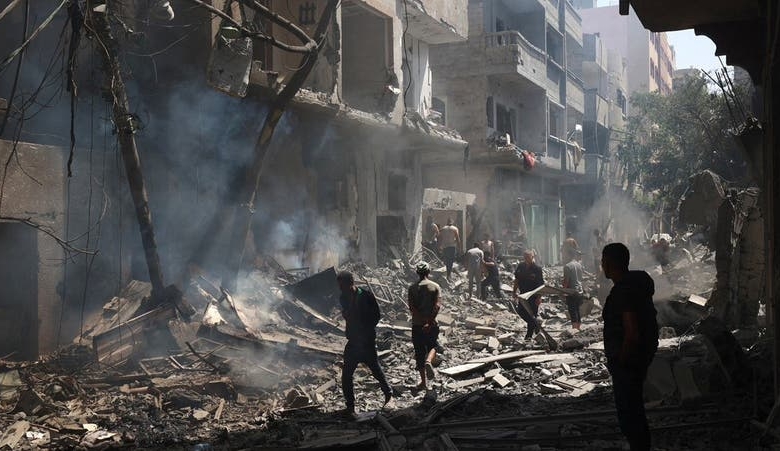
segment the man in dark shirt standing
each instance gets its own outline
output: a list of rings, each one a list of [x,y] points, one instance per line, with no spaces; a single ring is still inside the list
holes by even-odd
[[[654,293],[654,281],[645,271],[629,271],[630,252],[623,243],[612,243],[604,247],[602,254],[602,265],[605,276],[613,281],[614,285],[607,299],[603,310],[604,330],[604,345],[608,369],[612,377],[617,414],[621,430],[628,440],[632,451],[641,451],[650,450],[651,439],[644,408],[643,387],[648,368],[658,347],[658,327],[652,297]]]
[[[376,345],[376,332],[375,328],[380,318],[380,312],[375,296],[367,289],[355,286],[354,277],[351,273],[344,271],[337,274],[337,281],[341,291],[340,303],[343,315],[346,321],[346,334],[347,342],[344,352],[344,363],[342,375],[342,389],[344,394],[347,414],[354,415],[354,401],[355,403],[353,376],[358,364],[362,362],[368,367],[379,384],[385,396],[385,407],[392,401],[392,391],[388,383],[378,360]]]
[[[534,252],[531,250],[526,250],[523,255],[524,261],[518,264],[515,273],[515,277],[513,295],[518,302],[517,310],[519,314],[528,325],[528,329],[525,339],[528,340],[532,338],[534,333],[539,330],[536,318],[541,300],[541,295],[537,294],[527,300],[518,299],[518,292],[523,293],[534,290],[545,283],[543,277],[542,269],[534,261]]]

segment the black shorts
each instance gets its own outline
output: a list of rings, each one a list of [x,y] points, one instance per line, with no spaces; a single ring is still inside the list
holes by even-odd
[[[419,370],[423,369],[425,364],[426,358],[431,349],[433,349],[437,346],[437,342],[439,331],[439,327],[435,325],[430,327],[427,331],[423,330],[423,326],[414,325],[412,328],[412,340],[414,348],[416,367]]]
[[[566,302],[571,322],[576,323],[581,322],[580,309],[581,304],[582,306],[583,298],[581,294],[566,296]]]

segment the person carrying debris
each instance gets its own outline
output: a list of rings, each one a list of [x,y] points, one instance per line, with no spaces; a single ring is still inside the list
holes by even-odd
[[[562,284],[564,288],[576,290],[576,294],[566,295],[566,302],[573,329],[579,330],[581,324],[580,309],[583,299],[583,292],[582,281],[583,269],[579,260],[582,254],[577,250],[577,257],[572,259],[563,266],[563,279]]]
[[[526,340],[530,340],[539,329],[536,318],[541,300],[541,295],[537,294],[526,300],[518,299],[518,290],[522,293],[534,290],[545,283],[543,277],[542,269],[534,261],[534,252],[531,250],[526,250],[523,254],[524,260],[518,264],[515,273],[515,278],[513,290],[514,299],[518,301],[518,305],[517,309],[518,313],[528,325],[528,331],[525,337]]]
[[[452,219],[448,218],[446,227],[441,228],[438,239],[442,252],[442,256],[446,266],[447,280],[450,280],[452,270],[458,251],[461,247],[461,241],[458,228],[453,223]]]
[[[472,248],[466,252],[467,273],[468,283],[468,298],[470,301],[472,294],[472,289],[475,284],[479,287],[483,269],[484,253],[479,244],[475,242]]]
[[[353,376],[358,364],[363,363],[369,368],[385,396],[385,407],[389,407],[392,400],[392,391],[387,381],[379,362],[376,347],[376,326],[380,318],[380,310],[376,299],[372,292],[364,287],[355,287],[353,274],[343,270],[337,276],[337,282],[341,291],[340,303],[343,316],[346,322],[346,334],[347,342],[344,352],[344,364],[342,374],[342,389],[344,394],[347,414],[353,417],[355,413],[354,406],[355,401]]]
[[[612,377],[614,395],[618,419],[622,433],[626,436],[632,451],[651,449],[651,438],[645,413],[643,397],[643,386],[648,370],[658,346],[658,326],[656,318],[657,313],[653,303],[654,285],[653,279],[644,271],[632,271],[628,270],[630,255],[628,248],[621,243],[611,243],[604,247],[602,254],[602,266],[606,277],[613,281],[614,285],[607,298],[602,312],[604,323],[603,333],[605,354],[607,358],[607,367]]]
[[[492,254],[486,251],[484,259],[484,265],[486,277],[481,283],[481,297],[482,301],[486,301],[487,297],[487,289],[489,285],[492,289],[495,295],[500,301],[503,297],[501,291],[498,265],[493,258]]]
[[[408,305],[412,315],[412,339],[415,356],[416,368],[420,374],[421,381],[417,388],[421,389],[427,389],[427,381],[435,376],[432,363],[436,353],[439,330],[436,317],[440,309],[441,301],[440,296],[441,290],[438,284],[428,279],[430,268],[426,262],[421,262],[416,267],[416,271],[419,276],[419,281],[411,285],[408,290]]]

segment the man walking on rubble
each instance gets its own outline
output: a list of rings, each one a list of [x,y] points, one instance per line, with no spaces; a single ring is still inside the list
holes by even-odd
[[[581,256],[581,252],[577,251],[577,257],[572,259],[563,266],[563,277],[562,286],[576,291],[577,292],[566,296],[566,302],[573,330],[574,329],[579,330],[581,325],[580,308],[582,304],[583,296],[582,278],[583,270],[582,266],[579,260]]]
[[[649,366],[658,347],[658,326],[652,297],[654,293],[654,281],[645,271],[629,271],[630,254],[628,248],[621,243],[612,243],[604,247],[602,254],[602,266],[606,277],[612,280],[614,284],[606,301],[603,309],[604,331],[604,348],[607,359],[607,367],[612,377],[617,414],[622,433],[626,436],[632,451],[645,451],[651,449],[651,438],[644,407],[643,394],[643,386]]]
[[[419,372],[421,381],[417,388],[427,390],[427,381],[433,379],[435,374],[432,363],[435,357],[439,330],[436,318],[441,306],[441,290],[438,284],[428,279],[430,272],[429,264],[422,262],[416,266],[416,271],[419,277],[419,281],[411,285],[408,290],[408,305],[412,315],[412,339],[414,350],[416,368]]]
[[[459,249],[461,249],[461,241],[458,228],[453,223],[452,219],[448,218],[446,226],[441,228],[439,235],[439,243],[442,250],[442,256],[446,266],[447,280],[450,280],[452,269]]]
[[[498,265],[490,252],[485,252],[484,263],[486,278],[481,283],[481,297],[482,301],[486,301],[487,297],[487,287],[491,287],[495,296],[500,300],[503,298],[500,286],[500,281]]]
[[[380,318],[379,306],[373,293],[364,287],[355,287],[353,274],[344,270],[337,275],[337,282],[341,291],[340,303],[342,312],[346,322],[346,334],[347,342],[344,352],[344,364],[342,374],[342,389],[344,394],[346,406],[346,413],[351,416],[355,415],[354,405],[355,401],[353,376],[358,364],[363,363],[369,368],[385,396],[384,401],[386,407],[391,407],[392,391],[387,381],[379,362],[376,347],[376,325]]]
[[[470,301],[472,294],[472,289],[475,284],[479,289],[483,269],[484,253],[480,247],[479,243],[474,243],[472,248],[466,252],[467,275],[468,281],[468,298]]]
[[[539,327],[536,319],[541,301],[541,295],[537,294],[526,300],[518,298],[518,290],[522,293],[534,290],[545,283],[544,280],[542,270],[534,261],[534,252],[531,250],[526,250],[523,255],[524,260],[516,267],[513,291],[513,298],[518,301],[517,309],[518,313],[528,325],[528,329],[525,339],[530,340],[535,333],[539,331]]]

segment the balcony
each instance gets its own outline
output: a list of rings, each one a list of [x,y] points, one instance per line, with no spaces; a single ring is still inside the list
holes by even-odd
[[[567,75],[567,105],[580,112],[584,112],[585,108],[585,103],[583,89],[583,83],[581,79],[572,73],[570,71]]]
[[[590,90],[585,93],[585,119],[589,122],[595,122],[604,127],[608,128],[610,124],[609,121],[610,114],[612,113],[612,107],[609,102],[593,90]]]
[[[449,0],[445,2],[433,0],[416,0],[407,2],[405,11],[408,16],[408,31],[410,35],[431,44],[441,44],[466,40],[468,36],[468,25],[467,0]]]
[[[484,34],[485,46],[486,69],[490,73],[500,73],[512,71],[530,80],[541,87],[545,86],[546,73],[545,52],[534,46],[518,31],[506,31]]]

